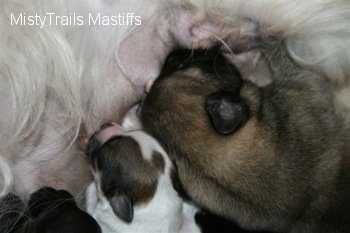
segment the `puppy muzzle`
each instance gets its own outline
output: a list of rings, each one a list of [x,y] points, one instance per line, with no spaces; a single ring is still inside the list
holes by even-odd
[[[92,135],[88,142],[87,147],[87,155],[90,157],[94,151],[101,147],[103,144],[111,138],[117,136],[121,135],[125,133],[124,129],[119,125],[117,123],[111,122],[110,123],[106,123],[101,126],[99,130]]]

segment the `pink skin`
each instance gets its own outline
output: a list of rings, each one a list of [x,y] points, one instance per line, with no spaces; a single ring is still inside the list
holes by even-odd
[[[225,57],[229,62],[237,67],[241,74],[243,79],[250,81],[259,87],[263,87],[269,84],[273,81],[271,72],[268,65],[265,60],[261,56],[260,50],[255,49],[251,49],[253,50],[246,51],[239,53],[234,54],[232,53],[228,53],[224,54]]]
[[[135,29],[122,43],[117,53],[123,73],[132,78],[131,82],[137,86],[143,86],[145,91],[149,92],[153,83],[159,74],[166,57],[173,49],[179,46],[196,49],[203,48],[207,48],[214,45],[221,39],[226,38],[232,33],[223,22],[204,14],[200,14],[196,9],[183,9],[178,11],[170,12],[166,15],[162,14],[156,14],[143,26]]]
[[[94,94],[88,102],[89,106],[88,113],[86,117],[86,121],[77,141],[77,145],[79,149],[85,151],[88,139],[98,129],[100,125],[106,122],[116,122],[122,125],[124,129],[119,125],[115,125],[107,128],[98,133],[99,139],[104,142],[113,135],[119,135],[128,130],[140,128],[142,125],[134,124],[124,124],[123,119],[127,118],[128,110],[134,106],[136,102],[142,99],[142,95],[150,90],[154,81],[158,76],[165,60],[170,51],[179,46],[193,49],[206,48],[212,46],[222,39],[226,38],[233,32],[223,22],[216,18],[211,17],[194,7],[189,8],[180,6],[177,10],[173,10],[165,13],[163,9],[159,9],[149,18],[145,19],[140,27],[135,27],[125,39],[120,43],[113,59],[105,62],[106,66],[104,72],[100,73],[100,67],[95,67],[97,74],[93,68],[92,73],[95,78],[91,84],[94,85]],[[68,183],[67,187],[46,182],[47,185],[57,188],[63,188],[71,191],[85,186],[85,182],[81,182],[80,186],[74,181],[64,178],[61,183]],[[59,175],[54,174],[48,177],[60,179]],[[100,82],[103,77],[110,77],[106,80]],[[74,157],[67,164],[73,164]],[[56,174],[64,174],[60,169]],[[62,170],[66,168],[66,164],[63,164]],[[82,164],[79,160],[75,164]],[[68,174],[67,177],[76,177]]]
[[[100,142],[103,144],[104,143],[112,137],[115,136],[121,135],[125,133],[125,131],[121,126],[116,123],[112,122],[111,125],[99,131],[95,136],[98,140]]]
[[[106,73],[95,75],[98,77],[105,76],[110,78],[106,81],[101,82],[100,78],[96,78],[94,91],[97,98],[94,98],[89,101],[91,108],[87,116],[85,133],[82,130],[79,140],[79,144],[80,148],[85,148],[87,139],[98,129],[100,125],[106,122],[117,122],[122,124],[122,120],[133,105],[142,98],[142,94],[149,92],[153,84],[160,72],[167,55],[175,48],[179,46],[194,49],[211,47],[218,42],[220,38],[227,38],[229,34],[228,26],[218,19],[209,16],[194,8],[188,9],[189,8],[179,6],[177,10],[164,13],[161,7],[148,19],[143,21],[142,26],[135,27],[120,44],[115,54],[116,64],[112,62],[107,67]]]
[[[105,122],[117,122],[121,124],[123,119],[133,105],[141,99],[145,91],[149,91],[154,81],[158,76],[168,53],[177,46],[189,48],[204,48],[209,47],[228,36],[228,27],[219,20],[211,17],[191,6],[178,6],[183,1],[173,1],[175,9],[168,12],[163,9],[164,5],[163,1],[154,1],[157,9],[151,17],[145,17],[142,26],[134,28],[123,41],[116,41],[119,46],[110,46],[117,51],[112,51],[110,56],[104,57],[103,68],[99,62],[95,67],[91,58],[92,63],[87,77],[82,79],[82,92],[88,91],[82,103],[84,112],[86,112],[77,142],[72,146],[69,138],[65,139],[63,135],[59,141],[47,141],[45,137],[56,135],[56,118],[42,126],[45,130],[31,139],[26,143],[27,147],[18,149],[18,162],[13,160],[15,174],[17,178],[13,190],[24,197],[42,186],[49,186],[59,189],[65,189],[75,195],[79,194],[90,178],[87,164],[84,156],[80,152],[86,149],[87,140]],[[100,136],[102,141],[113,135],[123,133],[121,126],[114,126],[102,131]],[[97,1],[89,0],[86,6],[92,9],[101,9],[103,13],[104,1]],[[96,27],[90,32],[103,35],[107,27]],[[104,41],[104,37],[93,36],[90,43],[98,43],[99,39]],[[20,157],[23,151],[30,153],[26,159]],[[79,10],[80,4],[71,3]],[[96,55],[88,53],[87,57]],[[98,51],[96,59],[100,59]],[[40,155],[45,152],[44,158]],[[124,128],[130,130],[129,126]],[[69,147],[69,150],[62,150]],[[72,38],[76,35],[72,33]]]
[[[82,131],[78,140],[78,146],[84,150],[89,137],[98,129],[100,125],[106,122],[116,122],[120,124],[134,104],[141,99],[144,92],[149,92],[153,84],[160,72],[167,55],[176,47],[179,46],[190,48],[205,48],[214,45],[217,41],[218,37],[222,38],[226,37],[225,31],[222,23],[204,15],[198,15],[197,9],[183,9],[177,11],[173,11],[166,15],[161,10],[147,20],[144,20],[142,26],[134,28],[132,32],[122,41],[115,53],[118,64],[111,63],[110,68],[104,75],[113,80],[105,84],[98,79],[96,82],[95,92],[97,97],[89,101],[92,108],[87,116],[85,127]]]
[[[196,49],[209,47],[218,42],[219,38],[226,38],[230,33],[225,24],[221,21],[204,14],[195,9],[179,8],[181,10],[169,12],[165,15],[163,11],[160,11],[153,16],[140,27],[136,27],[120,45],[116,55],[121,70],[117,69],[110,72],[121,74],[129,78],[134,88],[138,87],[142,87],[145,93],[149,92],[154,82],[160,73],[162,65],[170,51],[178,46]],[[128,98],[129,95],[141,95],[135,98],[137,100],[141,98],[142,92],[133,93],[131,89],[124,94],[116,97],[110,98],[111,103],[102,102],[98,99],[94,105],[96,109],[92,115],[94,120],[93,124],[88,125],[87,132],[82,132],[81,136],[78,141],[79,147],[84,149],[88,140],[92,133],[96,131],[101,123],[114,121],[119,123],[130,131],[130,126],[125,126],[123,120],[127,118],[129,114],[128,109],[123,109],[129,105],[131,109],[133,103],[126,103],[121,107],[111,105],[119,102],[116,99]],[[105,95],[111,96],[122,92],[111,88],[112,93],[102,90]],[[141,125],[134,122],[133,120],[132,129],[139,129]],[[121,91],[125,88],[122,83],[117,83]],[[121,112],[126,112],[120,117]]]

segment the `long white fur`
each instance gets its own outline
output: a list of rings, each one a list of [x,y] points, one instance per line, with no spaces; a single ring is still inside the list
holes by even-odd
[[[32,27],[9,26],[10,13],[43,13],[53,11],[63,15],[73,12],[84,15],[99,12],[108,15],[118,12],[133,12],[142,16],[145,23],[151,18],[163,26],[174,28],[169,22],[155,18],[162,15],[162,6],[169,3],[160,0],[146,1],[81,0],[77,1],[63,0],[59,1],[39,0],[2,0],[0,4],[0,144],[0,197],[5,195],[11,190],[25,197],[40,186],[50,185],[77,193],[80,189],[75,190],[58,180],[53,179],[52,167],[59,166],[55,171],[59,174],[67,173],[63,180],[82,179],[74,182],[84,184],[89,180],[83,156],[74,143],[84,125],[88,135],[95,131],[100,124],[109,121],[119,121],[127,110],[142,94],[144,85],[155,77],[160,68],[161,63],[153,63],[152,52],[160,54],[165,45],[158,48],[160,40],[140,46],[126,46],[128,51],[120,50],[120,45],[133,38],[128,35],[136,35],[138,28],[128,27],[59,27],[53,26],[41,28]],[[339,110],[349,119],[350,109],[349,79],[350,69],[350,3],[346,0],[311,0],[307,1],[269,0],[224,0],[210,1],[192,0],[187,5],[195,8],[197,13],[191,21],[187,16],[179,17],[177,38],[183,46],[208,46],[213,39],[220,41],[222,37],[219,32],[222,24],[227,25],[230,33],[239,32],[240,37],[250,32],[248,24],[240,25],[238,17],[247,17],[257,21],[262,25],[260,33],[267,36],[274,35],[282,35],[286,40],[291,55],[296,61],[313,69],[328,77],[333,84]],[[186,1],[174,1],[168,11],[182,11],[177,5],[185,5]],[[52,174],[45,179],[40,179],[46,174]],[[147,59],[141,60],[145,53]],[[169,43],[169,51],[173,44]],[[143,73],[144,79],[140,78]]]
[[[82,15],[90,13],[100,13],[104,15],[110,15],[114,12],[134,12],[146,18],[154,11],[154,7],[145,12],[140,3],[133,1],[122,1],[117,4],[91,0],[83,1],[43,1],[35,0],[27,1],[5,0],[0,3],[1,26],[0,51],[0,73],[1,81],[0,90],[1,94],[0,135],[1,176],[3,181],[0,188],[4,196],[14,185],[13,191],[24,196],[46,183],[38,181],[39,175],[36,169],[38,163],[60,156],[63,169],[66,164],[71,163],[78,152],[72,144],[76,139],[82,124],[86,124],[87,130],[93,131],[104,121],[108,121],[111,115],[115,115],[116,120],[120,119],[127,107],[142,93],[142,87],[135,87],[131,79],[125,77],[117,65],[116,54],[120,43],[127,35],[131,27],[90,27],[86,26],[74,27],[46,26],[42,28],[31,26],[10,26],[10,13],[17,15],[24,12],[28,15],[38,13],[55,12],[59,15],[68,15],[70,11]],[[12,167],[14,175],[7,170],[8,165]],[[46,181],[47,185],[54,185],[55,181]],[[107,109],[119,109],[116,114]],[[125,90],[118,90],[119,85]],[[155,5],[150,1],[149,6]],[[125,98],[121,102],[118,98]],[[5,163],[5,157],[9,162]]]
[[[168,14],[163,13],[171,3],[160,0],[142,1],[84,0],[74,1],[64,0],[60,1],[40,0],[19,1],[15,0],[5,0],[0,2],[0,68],[1,72],[0,99],[1,112],[0,117],[0,155],[3,168],[11,167],[12,172],[2,168],[0,172],[1,184],[0,188],[4,196],[10,190],[24,197],[44,185],[65,189],[76,195],[91,178],[84,160],[86,160],[76,144],[77,137],[89,137],[103,123],[113,121],[119,122],[131,106],[137,102],[144,92],[144,86],[158,74],[162,61],[174,45],[174,41],[168,41],[167,49],[157,33],[164,34],[169,39],[168,33],[172,28]],[[132,12],[142,17],[143,27],[123,26],[110,27],[104,26],[80,26],[76,27],[47,25],[42,28],[31,26],[18,26],[10,25],[11,12],[15,15],[22,13],[29,15],[42,14],[53,11],[58,15],[68,15],[73,12],[86,17],[90,13],[94,14],[111,15],[126,12]],[[138,37],[129,37],[134,34],[149,36],[140,46]],[[187,22],[187,31],[191,23]],[[174,7],[176,15],[178,7]],[[161,47],[153,47],[153,43]],[[136,64],[129,66],[135,60]]]

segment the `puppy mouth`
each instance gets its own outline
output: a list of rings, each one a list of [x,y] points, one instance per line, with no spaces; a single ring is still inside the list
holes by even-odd
[[[103,144],[111,138],[111,137],[118,136],[125,134],[125,130],[118,124],[113,122],[109,123],[107,123],[102,125],[99,131],[94,134],[96,138],[100,141],[101,144]]]
[[[89,140],[87,144],[87,153],[88,155],[93,153],[93,151],[94,151],[100,147],[111,138],[123,135],[125,131],[120,125],[114,122],[110,122],[102,125],[99,130],[92,135]]]

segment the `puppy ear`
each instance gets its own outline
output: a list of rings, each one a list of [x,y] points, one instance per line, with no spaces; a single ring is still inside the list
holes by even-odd
[[[238,98],[227,92],[217,92],[207,97],[205,105],[206,110],[209,115],[210,119],[211,120],[216,131],[220,134],[226,135],[232,133],[236,130],[243,124],[247,121],[248,117],[248,110],[245,104],[240,100]]]
[[[133,205],[132,198],[128,195],[120,193],[118,193],[109,199],[109,202],[112,208],[114,213],[125,222],[130,223],[133,219]]]
[[[273,80],[271,71],[267,63],[260,53],[256,48],[252,50],[248,51],[237,54],[230,54],[226,53],[224,55],[228,61],[237,67],[241,74],[242,78],[251,82],[259,87],[263,87],[271,83]]]

